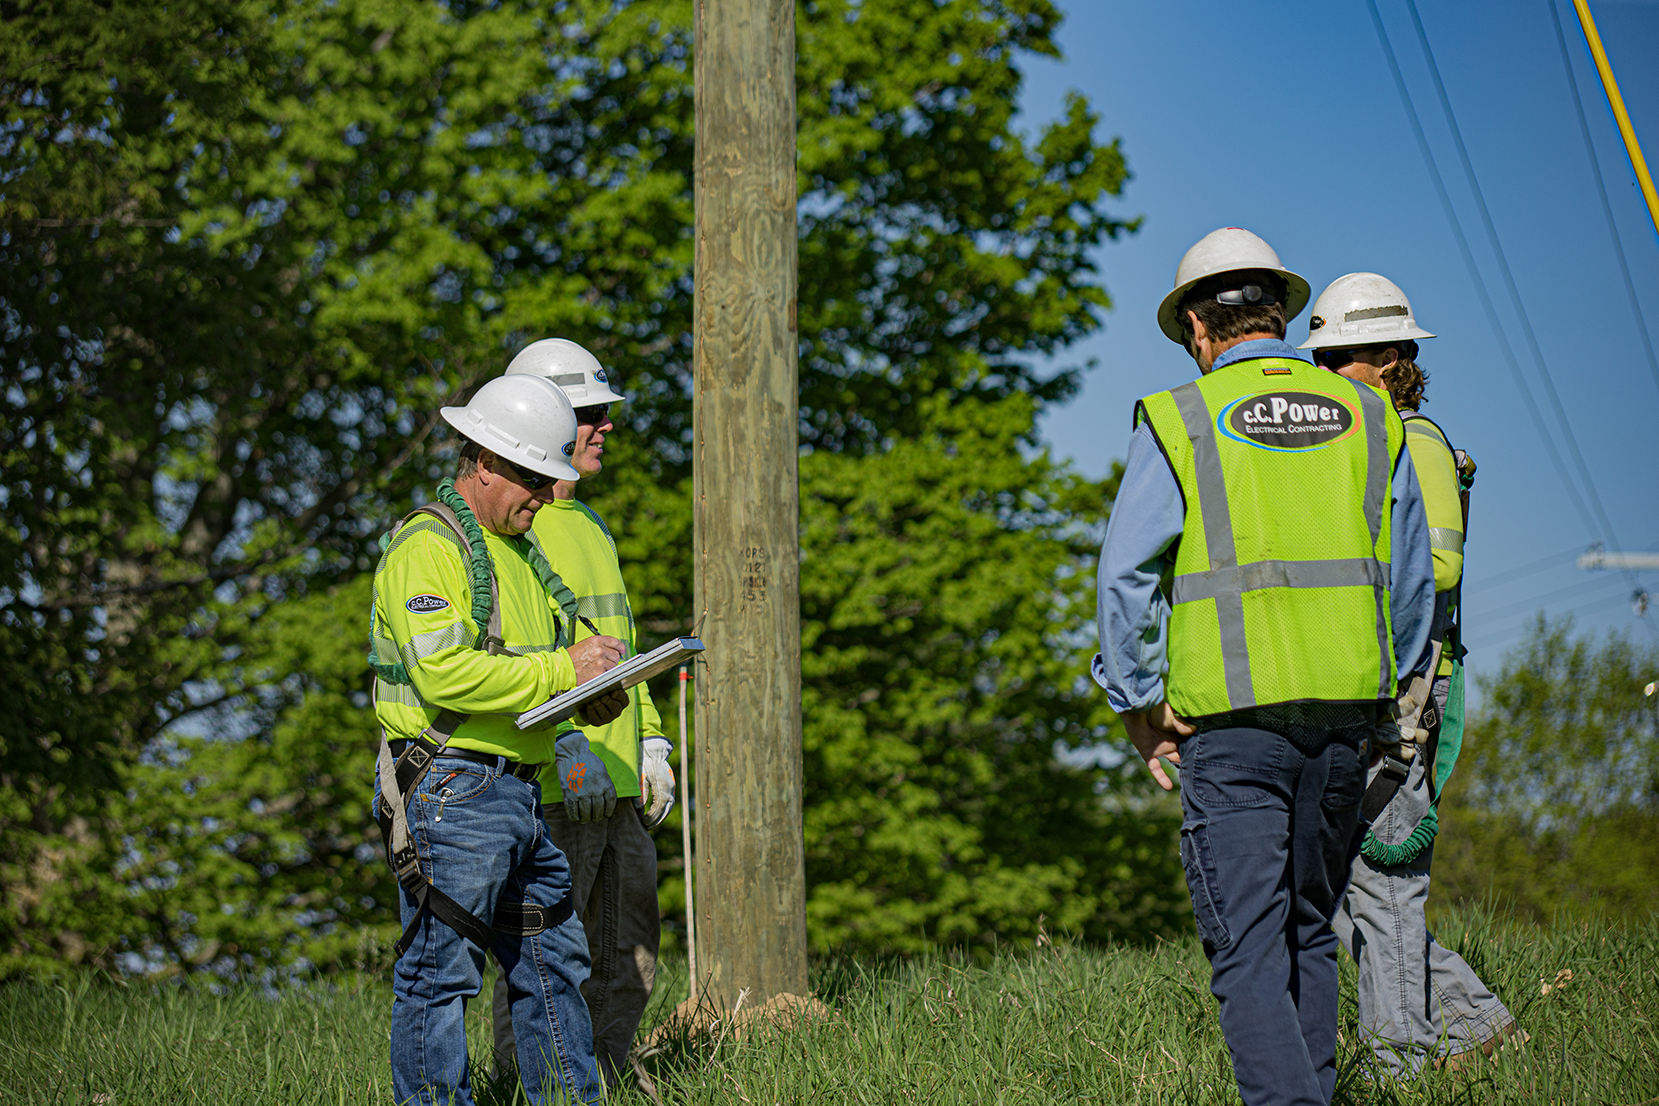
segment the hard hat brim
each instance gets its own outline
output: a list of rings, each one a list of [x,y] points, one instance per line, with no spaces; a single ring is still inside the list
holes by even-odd
[[[447,406],[440,409],[440,413],[446,422],[465,438],[517,465],[557,480],[578,481],[582,475],[570,463],[562,458],[551,455],[542,460],[537,460],[521,453],[508,442],[492,443],[484,439],[488,435],[480,435],[463,421],[465,407]]]
[[[1419,327],[1413,326],[1409,331],[1382,338],[1374,338],[1364,341],[1345,341],[1338,333],[1325,338],[1322,330],[1318,337],[1311,333],[1307,341],[1299,345],[1297,349],[1310,350],[1353,348],[1362,348],[1370,346],[1385,346],[1398,341],[1435,338],[1436,334],[1423,330]]]
[[[1161,301],[1157,316],[1160,329],[1172,341],[1184,347],[1186,343],[1185,332],[1180,325],[1177,312],[1181,301],[1196,285],[1215,276],[1225,274],[1221,273],[1210,273],[1177,286]],[[1286,269],[1274,269],[1263,266],[1249,266],[1254,268],[1277,273],[1286,283],[1285,317],[1287,323],[1299,315],[1311,299],[1311,287],[1303,277]]]

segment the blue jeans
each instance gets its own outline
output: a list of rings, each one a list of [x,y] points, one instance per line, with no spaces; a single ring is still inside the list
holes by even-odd
[[[1331,928],[1361,836],[1360,808],[1369,748],[1369,725],[1298,734],[1297,742],[1274,730],[1272,712],[1238,712],[1181,743],[1182,854],[1199,933],[1212,966],[1212,992],[1220,1001],[1220,1020],[1241,1097],[1248,1106],[1329,1106],[1335,1089],[1339,944]]]
[[[501,899],[553,907],[566,897],[571,885],[565,858],[552,843],[540,814],[540,789],[488,765],[440,755],[410,801],[407,813],[424,874],[461,906],[488,923]],[[601,1094],[587,1009],[580,991],[590,968],[585,934],[579,918],[525,937],[496,934],[492,949],[507,976],[522,1079],[531,1104],[598,1100]],[[391,1048],[394,1100],[399,1104],[471,1104],[472,1097],[465,1031],[465,1005],[480,992],[485,952],[429,913],[394,969]],[[405,891],[401,896],[401,920],[406,926],[417,912],[416,901]]]

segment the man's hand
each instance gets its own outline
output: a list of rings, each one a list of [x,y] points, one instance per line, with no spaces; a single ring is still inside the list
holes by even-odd
[[[617,800],[615,788],[601,759],[592,751],[587,738],[578,732],[573,731],[562,736],[555,744],[556,764],[567,817],[574,822],[585,823],[612,816]]]
[[[1131,741],[1154,777],[1165,791],[1173,790],[1173,783],[1169,777],[1160,758],[1168,759],[1173,764],[1180,765],[1177,738],[1193,735],[1197,729],[1178,717],[1166,701],[1144,711],[1126,713],[1121,716]]]
[[[604,694],[594,699],[579,710],[583,724],[589,726],[603,726],[619,717],[629,707],[630,699],[628,692],[620,688],[614,688]]]
[[[574,667],[577,684],[585,683],[616,666],[623,658],[625,647],[623,642],[613,637],[596,635],[584,639],[569,647],[568,652]]]

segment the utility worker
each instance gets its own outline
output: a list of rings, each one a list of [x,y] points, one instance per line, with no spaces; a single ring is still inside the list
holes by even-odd
[[[593,754],[583,762],[560,760],[540,777],[547,804],[541,809],[553,839],[569,860],[575,909],[585,925],[593,969],[582,989],[591,1015],[597,1059],[608,1085],[615,1087],[652,989],[660,939],[656,849],[650,833],[667,815],[675,797],[669,743],[645,684],[632,689],[627,707],[613,722],[582,728]],[[537,514],[532,528],[559,575],[577,594],[578,644],[597,631],[636,648],[635,626],[612,534],[595,510],[576,499],[574,478],[555,481],[552,498]],[[601,472],[605,438],[614,431],[608,405],[622,400],[599,361],[581,345],[564,339],[545,339],[528,345],[507,367],[508,380],[524,375],[552,381],[574,405],[577,425],[571,464],[584,479]],[[495,993],[495,1040],[498,1066],[505,1066],[515,1054],[512,1018],[508,1015],[505,981],[498,981]]]
[[[1194,357],[1202,378],[1139,401],[1124,472],[1101,552],[1098,587],[1100,651],[1092,671],[1159,785],[1172,788],[1162,760],[1181,765],[1182,858],[1241,1098],[1247,1105],[1326,1106],[1334,1093],[1337,1022],[1337,941],[1331,929],[1361,832],[1360,808],[1370,741],[1379,714],[1395,697],[1398,676],[1424,667],[1433,608],[1433,578],[1427,530],[1400,419],[1383,394],[1366,385],[1336,380],[1314,368],[1284,340],[1286,323],[1307,303],[1309,287],[1254,233],[1227,227],[1202,238],[1184,257],[1157,317],[1164,334]],[[1167,596],[1159,587],[1165,571],[1173,575]]]
[[[464,438],[454,477],[438,484],[438,501],[414,512],[382,542],[385,551],[375,573],[371,636],[376,712],[384,733],[375,788],[375,809],[400,886],[404,934],[398,943],[390,1037],[394,1100],[423,1103],[471,1103],[464,1018],[465,1001],[480,991],[484,949],[494,952],[508,977],[524,1087],[531,1103],[598,1100],[601,1088],[581,986],[589,973],[588,942],[571,908],[569,868],[542,824],[538,777],[556,750],[582,737],[517,729],[516,715],[615,666],[622,654],[622,641],[601,635],[570,645],[569,624],[576,603],[528,532],[555,479],[574,480],[575,415],[564,394],[544,380],[519,376],[489,381],[465,407],[444,407],[441,414]],[[587,708],[588,722],[610,721],[627,703],[621,692]]]
[[[1436,657],[1431,697],[1420,696],[1413,713],[1380,729],[1362,812],[1369,824],[1334,931],[1358,962],[1359,1022],[1385,1072],[1414,1074],[1428,1057],[1459,1065],[1516,1031],[1513,1016],[1461,957],[1436,943],[1425,917],[1439,798],[1462,744],[1463,668],[1457,621],[1466,517],[1466,492],[1473,479],[1473,461],[1452,448],[1443,430],[1419,411],[1428,377],[1417,365],[1418,340],[1435,337],[1417,324],[1409,300],[1394,283],[1374,273],[1353,273],[1335,280],[1314,303],[1309,339],[1299,348],[1313,350],[1316,363],[1344,377],[1387,390],[1404,420],[1406,441],[1424,502],[1433,552],[1436,602],[1430,646]]]

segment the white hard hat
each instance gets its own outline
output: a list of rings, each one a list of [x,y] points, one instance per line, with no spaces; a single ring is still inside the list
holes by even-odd
[[[532,374],[549,380],[562,389],[573,405],[579,407],[621,401],[624,397],[611,386],[605,369],[593,354],[577,343],[560,337],[533,342],[516,355],[506,370],[507,375]]]
[[[515,375],[492,379],[479,388],[465,407],[446,406],[440,410],[444,419],[469,440],[522,467],[555,479],[576,481],[581,475],[568,461],[574,451],[577,423],[571,402],[561,390],[543,377]]]
[[[1339,277],[1320,294],[1310,317],[1310,334],[1308,340],[1300,345],[1300,349],[1324,349],[1385,343],[1391,341],[1436,337],[1416,324],[1410,302],[1398,286],[1378,274],[1362,272]]]
[[[1298,315],[1309,299],[1310,287],[1305,279],[1285,268],[1274,250],[1258,236],[1242,228],[1230,227],[1212,231],[1187,251],[1178,267],[1174,288],[1159,305],[1158,318],[1160,328],[1171,340],[1184,345],[1186,339],[1177,314],[1181,300],[1199,282],[1216,275],[1243,270],[1268,270],[1278,273],[1286,283],[1285,317],[1287,321]]]

